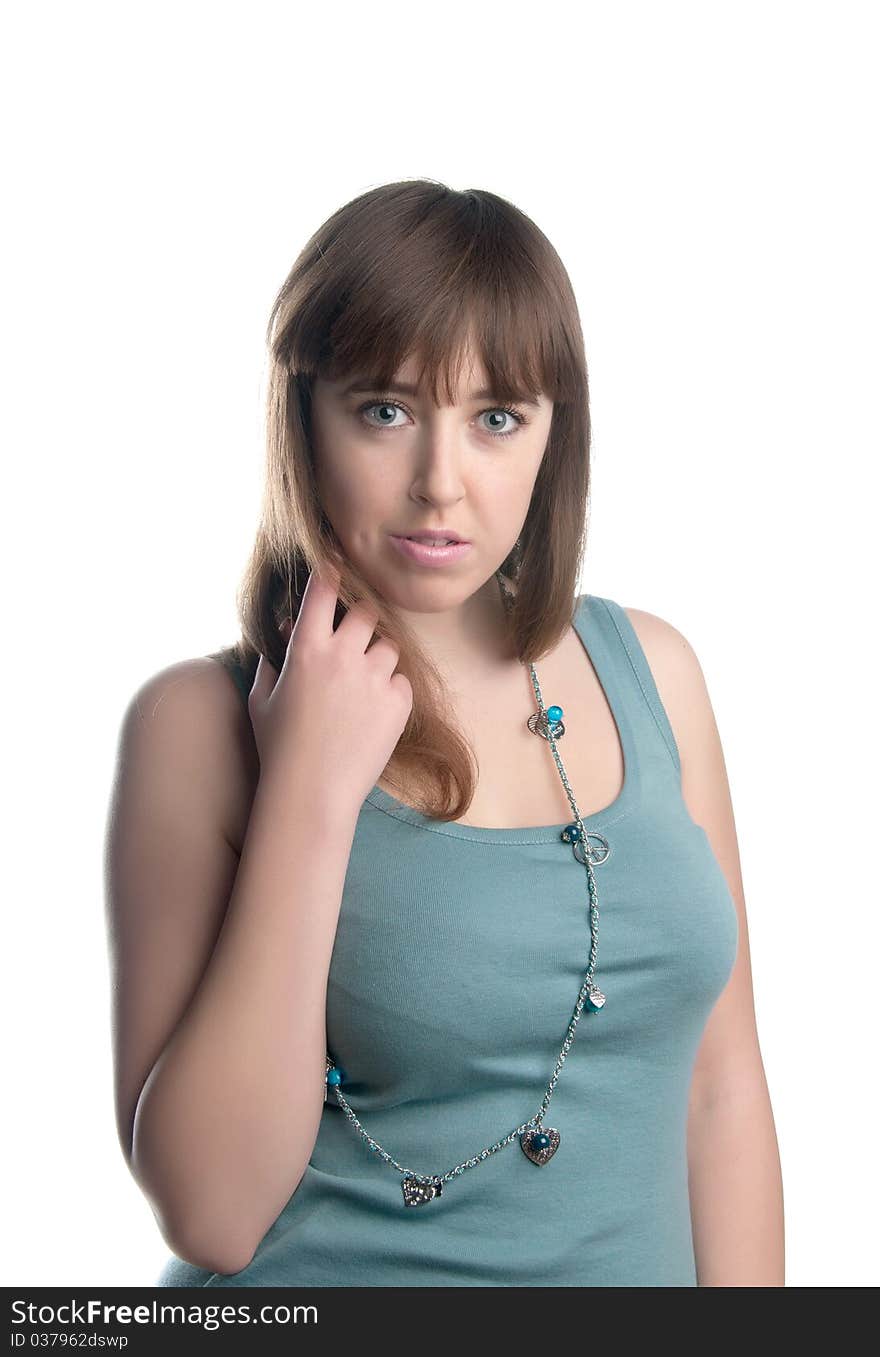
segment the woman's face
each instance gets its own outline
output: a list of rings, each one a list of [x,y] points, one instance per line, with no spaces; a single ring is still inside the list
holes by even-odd
[[[541,396],[537,404],[513,402],[506,411],[486,389],[485,369],[468,354],[453,405],[435,406],[426,394],[413,389],[417,367],[410,359],[387,390],[374,387],[369,379],[314,380],[312,422],[317,479],[321,504],[347,556],[387,601],[405,611],[430,612],[452,609],[479,590],[508,556],[523,525],[550,430],[553,402]],[[458,558],[440,565],[418,563],[396,546],[393,537],[441,527],[470,544]]]

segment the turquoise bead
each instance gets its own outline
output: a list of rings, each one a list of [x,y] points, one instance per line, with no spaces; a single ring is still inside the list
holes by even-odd
[[[542,1132],[534,1135],[531,1139],[531,1146],[538,1150],[546,1148],[550,1145],[550,1137],[545,1133]]]
[[[327,1072],[326,1081],[329,1086],[337,1086],[343,1082],[343,1076],[344,1072],[337,1067],[336,1068],[332,1068]]]
[[[547,709],[547,716],[549,721],[554,724],[560,722],[563,716],[563,709],[557,705],[553,705]]]

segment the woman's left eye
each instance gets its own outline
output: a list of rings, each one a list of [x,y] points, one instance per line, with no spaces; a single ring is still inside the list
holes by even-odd
[[[516,422],[513,428],[500,430],[487,428],[484,430],[494,438],[504,438],[516,433],[519,427],[524,425],[528,422],[522,412],[511,406],[504,405],[497,407],[492,407],[480,412],[478,418],[482,419],[486,416],[504,416]],[[366,418],[368,412],[375,410],[398,410],[408,413],[403,405],[391,398],[379,398],[361,405],[358,412],[371,429],[403,427],[390,423],[386,420],[376,423]]]
[[[518,411],[511,407],[503,406],[496,409],[491,409],[481,412],[480,419],[485,415],[494,415],[492,416],[504,415],[516,421],[516,425],[513,429],[509,429],[502,431],[492,430],[494,435],[500,437],[506,437],[516,432],[517,428],[526,423],[525,417]]]

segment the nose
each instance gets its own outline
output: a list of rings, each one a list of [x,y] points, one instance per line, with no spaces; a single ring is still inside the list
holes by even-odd
[[[411,492],[415,498],[426,500],[438,505],[453,505],[461,500],[465,493],[463,470],[466,451],[462,442],[464,435],[452,427],[438,423],[425,430],[417,445],[416,454],[416,466],[413,478]]]

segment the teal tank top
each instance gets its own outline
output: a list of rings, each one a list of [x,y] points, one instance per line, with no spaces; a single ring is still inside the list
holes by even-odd
[[[597,981],[608,1000],[599,1012],[584,1010],[557,1082],[545,1124],[560,1130],[560,1148],[543,1166],[532,1163],[515,1140],[444,1184],[441,1196],[421,1206],[404,1205],[401,1174],[368,1147],[330,1091],[307,1171],[245,1268],[234,1275],[211,1273],[170,1255],[155,1284],[163,1287],[342,1286],[695,1286],[686,1137],[690,1078],[705,1023],[731,972],[739,940],[736,908],[705,831],[694,822],[682,797],[679,751],[640,642],[623,608],[608,598],[580,595],[572,620],[614,714],[624,754],[624,784],[615,802],[583,823],[607,838],[611,852],[594,870],[599,898]],[[328,1049],[345,1072],[344,1094],[370,1137],[408,1170],[440,1175],[498,1141],[537,1112],[565,1037],[589,958],[586,870],[560,836],[564,824],[499,830],[432,821],[376,786],[363,802],[350,855],[328,980]],[[246,700],[252,675],[234,676]]]

